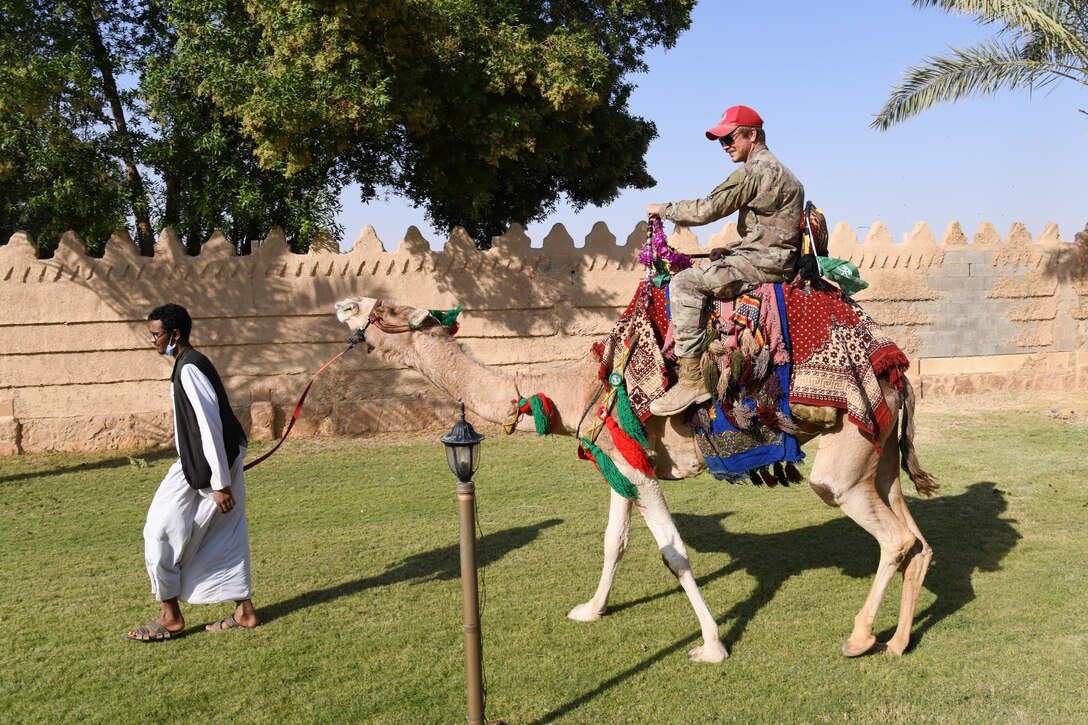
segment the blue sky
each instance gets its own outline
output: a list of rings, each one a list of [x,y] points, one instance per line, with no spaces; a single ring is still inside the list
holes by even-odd
[[[969,238],[983,221],[991,221],[1003,236],[1017,220],[1036,236],[1047,222],[1055,221],[1067,241],[1088,222],[1088,116],[1077,111],[1088,106],[1088,90],[1067,80],[1034,93],[1005,91],[993,96],[937,107],[884,133],[868,128],[906,68],[952,47],[972,45],[996,31],[971,19],[913,7],[908,0],[828,0],[818,3],[795,0],[769,0],[757,5],[704,0],[695,8],[692,26],[669,51],[656,50],[647,56],[649,72],[630,78],[638,86],[629,105],[635,114],[656,122],[658,134],[647,155],[648,172],[658,181],[654,189],[626,191],[606,207],[588,207],[577,213],[563,203],[544,220],[528,225],[526,231],[537,247],[555,224],[562,224],[579,246],[598,220],[622,241],[642,218],[647,203],[703,197],[735,168],[725,153],[702,135],[729,105],[744,104],[755,108],[764,118],[769,147],[803,181],[809,198],[822,208],[832,226],[846,221],[862,239],[876,221],[884,222],[898,242],[921,220],[940,238],[950,221],[959,221]],[[434,248],[441,248],[449,233],[430,228],[422,211],[393,196],[364,205],[350,186],[343,195],[344,248],[349,249],[365,224],[373,225],[387,249],[395,249],[410,224],[418,227]],[[696,232],[704,240],[723,225],[720,221]]]

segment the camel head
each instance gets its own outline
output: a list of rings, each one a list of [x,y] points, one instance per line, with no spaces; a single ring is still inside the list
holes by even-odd
[[[353,330],[355,339],[367,342],[367,350],[395,356],[411,344],[411,337],[422,334],[449,338],[449,331],[426,310],[403,306],[372,298],[354,297],[337,302],[335,306],[337,318]]]

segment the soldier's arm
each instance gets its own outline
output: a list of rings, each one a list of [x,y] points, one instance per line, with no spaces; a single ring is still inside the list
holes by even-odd
[[[742,167],[736,171],[724,182],[703,199],[673,202],[666,205],[662,217],[683,226],[700,226],[720,220],[731,214],[755,197],[759,187],[758,175],[749,167]]]

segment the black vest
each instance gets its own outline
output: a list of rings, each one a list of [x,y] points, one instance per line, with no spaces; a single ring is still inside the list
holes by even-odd
[[[195,365],[210,381],[217,397],[222,424],[227,467],[231,466],[237,457],[240,449],[248,443],[246,434],[234,414],[222,382],[216,370],[208,358],[191,347],[186,346],[177,357],[171,377],[174,397],[174,414],[180,460],[187,483],[194,489],[202,489],[211,485],[211,467],[204,454],[199,426],[195,411],[187,396],[180,380],[179,372],[181,367],[188,364]]]

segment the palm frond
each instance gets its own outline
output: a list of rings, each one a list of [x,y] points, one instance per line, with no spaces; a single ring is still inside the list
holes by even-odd
[[[1041,35],[1050,38],[1056,47],[1083,60],[1088,66],[1088,46],[1085,41],[1084,33],[1085,15],[1084,0],[913,0],[913,5],[920,8],[937,7],[948,14],[976,16],[981,24],[1000,24],[1003,32],[1018,38],[1028,35]]]
[[[1038,86],[1052,81],[1055,74],[1048,64],[1023,58],[1020,49],[1011,44],[1000,44],[995,41],[985,41],[977,46],[965,49],[953,49],[950,55],[929,57],[923,65],[907,68],[902,84],[893,90],[885,106],[872,123],[871,128],[883,130],[941,104],[951,103],[974,95],[990,95],[1003,88],[1014,89]]]

